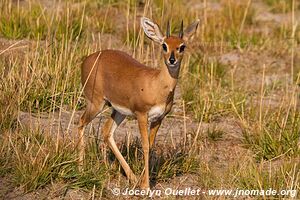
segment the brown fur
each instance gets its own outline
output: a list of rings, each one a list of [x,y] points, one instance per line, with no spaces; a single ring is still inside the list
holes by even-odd
[[[127,54],[123,52],[115,50],[103,50],[105,51],[93,53],[84,60],[82,67],[82,84],[84,85],[87,80],[84,92],[86,98],[97,107],[104,99],[116,104],[130,109],[133,113],[140,112],[147,112],[153,105],[169,103],[173,98],[168,98],[170,93],[175,87],[177,80],[171,77],[170,76],[165,66],[161,69],[156,69],[148,67],[138,62]],[[119,87],[121,83],[122,87]]]
[[[184,40],[178,37],[170,36],[170,37],[165,39],[165,44],[166,42],[169,48],[168,49],[169,51],[165,53],[164,51],[163,55],[165,60],[169,59],[172,49],[174,51],[176,60],[178,60],[180,63],[183,57],[183,53],[179,53],[179,46],[180,44],[184,44]]]
[[[140,63],[124,52],[115,50],[106,50],[94,53],[84,59],[81,69],[81,79],[85,96],[87,101],[87,107],[81,118],[79,126],[79,163],[81,168],[84,160],[84,127],[102,110],[105,103],[112,105],[113,111],[111,116],[104,125],[102,129],[102,133],[105,141],[112,150],[118,160],[123,168],[127,176],[132,182],[136,183],[137,179],[118,149],[113,138],[113,134],[115,130],[125,118],[127,113],[132,114],[136,117],[138,121],[144,155],[144,161],[145,167],[141,182],[141,188],[149,188],[149,149],[153,144],[157,132],[165,115],[171,110],[173,103],[174,91],[180,69],[180,63],[183,56],[183,52],[179,52],[180,45],[184,44],[184,40],[180,37],[171,36],[163,39],[163,42],[168,46],[168,50],[163,53],[166,65],[159,69],[148,67]],[[172,66],[168,63],[172,51],[178,64]],[[153,27],[159,28],[151,23],[147,30],[151,32]],[[148,135],[148,124],[150,121],[150,138]],[[150,112],[154,117],[149,121],[148,119]],[[153,37],[156,41],[160,41],[160,37]]]

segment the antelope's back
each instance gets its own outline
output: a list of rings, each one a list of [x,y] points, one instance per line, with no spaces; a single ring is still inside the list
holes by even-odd
[[[84,93],[86,97],[90,100],[96,97],[102,98],[106,98],[113,102],[117,104],[122,105],[135,95],[139,95],[140,87],[146,87],[149,83],[153,77],[157,76],[159,71],[156,69],[148,67],[140,63],[136,60],[124,52],[116,50],[105,50],[96,52],[88,56],[83,62],[81,70],[81,80],[84,87]],[[128,104],[123,106],[129,106]]]

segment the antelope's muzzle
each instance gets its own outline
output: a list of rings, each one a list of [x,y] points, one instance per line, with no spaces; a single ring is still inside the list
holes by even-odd
[[[172,51],[169,59],[169,63],[172,65],[174,65],[176,62],[174,51]]]

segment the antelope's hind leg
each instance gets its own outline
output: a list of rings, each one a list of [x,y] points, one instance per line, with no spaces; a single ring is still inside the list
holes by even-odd
[[[82,170],[83,166],[85,150],[85,143],[84,132],[85,126],[89,124],[97,115],[103,108],[105,104],[105,101],[103,100],[97,103],[88,101],[87,100],[87,105],[86,109],[80,119],[78,129],[79,138],[78,143],[78,153],[79,153],[78,157],[79,169]]]
[[[106,121],[103,127],[102,132],[104,139],[105,142],[110,148],[113,152],[116,157],[124,170],[126,175],[131,182],[135,184],[136,182],[137,184],[137,179],[135,175],[122,155],[119,150],[115,142],[114,137],[114,133],[116,129],[121,123],[125,118],[125,115],[123,115],[115,110],[113,110],[113,111],[110,118]]]

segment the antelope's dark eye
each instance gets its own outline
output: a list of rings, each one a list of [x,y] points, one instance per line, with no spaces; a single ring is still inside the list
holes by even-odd
[[[182,53],[185,49],[185,47],[187,46],[183,45],[181,46],[180,47],[179,52]]]
[[[162,45],[163,50],[166,52],[167,52],[167,46],[164,42]]]

